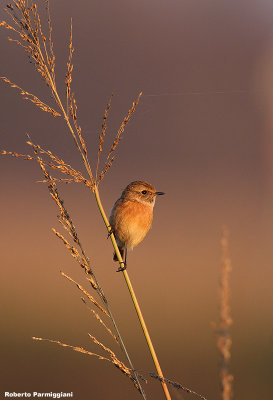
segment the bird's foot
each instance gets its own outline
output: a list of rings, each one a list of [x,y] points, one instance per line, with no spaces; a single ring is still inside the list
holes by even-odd
[[[109,225],[110,230],[108,232],[107,239],[109,239],[109,238],[113,233],[114,235],[114,231],[112,227],[110,226]]]
[[[126,270],[127,268],[127,267],[126,263],[122,262],[124,263],[120,263],[124,265],[122,267],[120,264],[120,266],[116,272],[120,272]]]

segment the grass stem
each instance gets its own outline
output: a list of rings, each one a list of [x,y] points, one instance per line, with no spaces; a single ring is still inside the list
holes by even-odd
[[[133,302],[136,312],[144,334],[147,344],[155,366],[157,372],[160,378],[163,378],[163,374],[155,351],[153,344],[151,339],[144,319],[136,296],[128,274],[127,269],[123,269],[122,272],[127,286]],[[104,222],[109,232],[111,231],[111,227],[102,205],[99,194],[98,188],[99,187],[95,186],[94,192],[98,207],[102,216]],[[124,263],[119,250],[113,232],[110,236],[112,243],[120,264],[121,268],[124,266]],[[171,400],[171,397],[169,391],[165,382],[161,381],[162,388],[164,392],[165,396],[167,400]]]

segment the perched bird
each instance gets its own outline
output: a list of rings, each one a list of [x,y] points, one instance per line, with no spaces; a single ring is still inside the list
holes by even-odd
[[[138,245],[144,238],[148,232],[151,226],[153,218],[153,209],[157,195],[163,195],[165,192],[157,192],[151,184],[143,181],[133,181],[124,189],[119,199],[115,203],[112,209],[109,221],[111,226],[111,233],[114,233],[121,255],[124,261],[124,268],[120,268],[119,270],[126,268],[127,249],[132,249]],[[114,255],[113,260],[118,261],[116,254],[115,252]]]

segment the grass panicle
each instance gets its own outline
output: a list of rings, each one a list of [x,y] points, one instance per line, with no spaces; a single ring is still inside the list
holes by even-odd
[[[94,310],[90,308],[87,304],[86,300],[82,297],[81,298],[82,302],[85,304],[88,309],[100,323],[112,337],[116,342],[119,346],[120,344],[118,338],[116,335],[114,335],[110,328],[107,327],[107,326],[100,317],[98,313]]]
[[[134,377],[134,375],[130,369],[126,367],[126,365],[116,357],[115,353],[105,346],[100,342],[93,336],[90,334],[88,334],[91,339],[92,339],[94,343],[98,345],[110,355],[110,358],[108,358],[99,354],[91,352],[81,347],[77,346],[73,346],[62,342],[58,340],[54,340],[45,338],[37,337],[32,337],[33,340],[38,341],[43,341],[57,344],[62,347],[66,347],[71,349],[74,351],[91,356],[97,357],[98,359],[110,362],[110,363],[116,367],[125,375],[132,380],[136,388],[139,389],[138,383],[136,381]]]
[[[124,363],[118,359],[114,352],[102,343],[97,340],[94,336],[89,333],[88,332],[88,336],[91,338],[93,342],[99,346],[106,352],[109,354],[112,362],[117,368],[127,376],[132,379],[132,371],[130,371],[130,369],[126,367]]]
[[[3,81],[10,85],[10,87],[15,88],[19,90],[24,99],[29,101],[36,105],[37,107],[46,112],[50,113],[54,117],[61,116],[61,114],[59,113],[54,109],[42,101],[36,96],[33,94],[26,91],[16,84],[12,82],[6,77],[0,77]]]
[[[109,313],[94,299],[94,297],[79,284],[70,277],[64,273],[62,272],[61,271],[61,275],[71,282],[73,282],[80,291],[101,311],[109,317]]]
[[[101,130],[99,136],[99,143],[97,156],[96,175],[96,183],[98,180],[98,171],[100,160],[100,155],[103,150],[104,139],[106,134],[107,124],[106,124],[108,116],[109,111],[111,106],[112,96],[113,98],[113,92],[112,94],[105,109],[104,113],[102,125]]]
[[[34,148],[38,149],[40,153],[48,156],[49,160],[43,160],[41,163],[44,165],[65,175],[71,176],[73,178],[66,179],[51,177],[51,182],[69,182],[82,183],[88,187],[92,189],[92,183],[88,179],[84,178],[80,171],[75,170],[72,166],[66,163],[61,159],[57,156],[52,153],[51,151],[45,150],[38,145],[29,141],[27,142],[34,150]],[[17,158],[22,158],[25,160],[31,160],[36,161],[40,164],[39,158],[28,154],[21,154],[4,150],[2,150],[1,153],[2,155],[6,155]],[[48,179],[41,181],[48,184]]]
[[[137,99],[128,112],[117,132],[106,159],[105,165],[99,174],[98,170],[100,157],[106,131],[106,122],[111,103],[111,98],[108,103],[104,115],[101,132],[99,138],[100,142],[99,146],[95,177],[94,176],[87,155],[87,149],[78,120],[77,110],[78,110],[76,99],[71,87],[73,67],[72,60],[74,50],[72,41],[73,37],[72,32],[72,18],[71,23],[69,46],[69,53],[65,77],[66,95],[66,107],[63,105],[56,86],[55,65],[56,59],[53,48],[52,33],[52,26],[49,8],[49,1],[45,1],[48,14],[48,38],[43,32],[37,6],[34,0],[14,0],[5,10],[10,17],[14,26],[3,20],[0,25],[16,34],[18,39],[8,38],[24,49],[36,67],[36,69],[42,77],[50,89],[59,111],[56,111],[53,107],[46,104],[36,96],[20,88],[17,84],[13,83],[6,77],[1,78],[13,87],[19,89],[24,98],[31,101],[42,110],[50,113],[54,116],[59,116],[63,115],[69,130],[80,153],[89,178],[86,182],[94,192],[96,186],[102,181],[105,175],[112,166],[114,159],[113,154],[122,138],[126,126],[129,122],[138,104],[142,93],[140,93]],[[82,176],[78,177],[72,174],[73,178],[64,180],[57,178],[53,178],[57,181],[69,183],[74,182],[83,182]],[[63,173],[72,172],[69,168],[66,172],[62,170]],[[50,168],[55,168],[53,163]]]
[[[167,383],[177,389],[180,389],[186,392],[194,395],[198,397],[202,400],[208,400],[206,397],[192,390],[177,382],[171,380],[164,377],[161,377],[153,372],[145,371],[139,370],[141,371],[136,371],[139,372],[144,373],[149,375],[151,377],[167,384]]]
[[[129,110],[126,117],[123,120],[120,127],[117,132],[111,147],[108,153],[105,163],[105,165],[101,172],[97,181],[97,185],[102,181],[105,175],[111,167],[113,163],[115,158],[113,155],[116,150],[116,149],[123,137],[124,136],[122,136],[125,130],[126,125],[128,124],[132,117],[135,111],[137,106],[139,103],[142,93],[141,91],[135,102],[133,102],[132,106]],[[102,147],[103,142],[103,140],[101,145]],[[100,138],[101,140],[101,136],[100,134]]]
[[[51,90],[53,97],[56,95],[53,89],[55,85],[55,58],[53,50],[52,35],[52,29],[49,10],[49,4],[47,1],[48,16],[49,34],[47,38],[43,31],[37,5],[33,0],[17,0],[11,2],[4,10],[9,16],[13,22],[13,26],[5,21],[1,21],[0,25],[14,33],[17,37],[17,39],[9,37],[9,41],[13,42],[23,48],[41,76]]]
[[[217,348],[218,348],[220,356],[219,364],[220,370],[219,372],[221,396],[222,400],[231,400],[233,395],[232,384],[234,377],[229,371],[229,367],[231,355],[231,348],[232,342],[230,328],[233,323],[231,312],[230,299],[231,295],[230,288],[230,275],[232,270],[231,261],[229,254],[229,232],[227,228],[223,226],[221,242],[222,260],[220,283],[220,322],[218,332]]]
[[[69,51],[69,55],[67,65],[67,71],[65,75],[66,95],[66,100],[67,106],[66,110],[67,116],[69,113],[69,107],[71,96],[71,91],[72,75],[73,69],[74,67],[72,63],[72,59],[74,51],[72,40],[73,39],[72,32],[72,17],[71,19],[70,32]]]

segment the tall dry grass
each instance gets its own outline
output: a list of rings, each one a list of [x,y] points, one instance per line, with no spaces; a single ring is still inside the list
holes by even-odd
[[[63,117],[68,129],[80,154],[87,173],[87,177],[56,155],[29,140],[27,144],[33,149],[33,155],[2,151],[2,155],[8,155],[38,162],[44,177],[43,182],[47,182],[49,191],[59,210],[58,219],[73,244],[54,228],[53,233],[61,240],[71,255],[79,264],[87,275],[87,279],[91,286],[96,292],[104,306],[99,304],[89,292],[76,283],[77,286],[91,303],[102,313],[111,319],[115,333],[105,324],[96,311],[92,310],[97,319],[120,345],[125,355],[130,368],[126,367],[124,363],[116,357],[114,352],[101,344],[97,339],[90,335],[94,342],[110,354],[110,358],[101,357],[97,355],[100,359],[111,361],[122,372],[131,379],[144,398],[146,397],[132,363],[109,306],[108,301],[100,285],[97,280],[89,260],[79,240],[79,236],[68,211],[65,207],[57,189],[56,182],[72,183],[70,182],[82,183],[94,192],[97,191],[97,187],[113,164],[114,158],[113,154],[117,147],[127,124],[134,112],[139,99],[134,103],[121,124],[110,148],[105,164],[98,174],[100,158],[106,130],[106,122],[110,104],[106,109],[103,120],[102,129],[99,135],[100,144],[98,150],[96,169],[96,176],[94,177],[88,158],[87,150],[77,115],[77,103],[73,92],[71,88],[73,67],[72,58],[74,51],[72,41],[72,23],[71,28],[69,47],[69,56],[65,78],[66,94],[66,106],[62,102],[57,89],[55,71],[55,56],[53,48],[52,31],[52,26],[49,8],[49,4],[47,0],[48,34],[44,33],[36,2],[19,0],[9,4],[5,10],[13,22],[2,21],[0,25],[18,36],[14,38],[9,37],[9,40],[22,47],[35,65],[36,69],[50,90],[56,106],[47,104],[31,93],[23,89],[5,77],[0,78],[13,88],[19,90],[24,99],[30,101],[39,108],[55,117]],[[51,169],[64,174],[64,178],[52,177],[47,169]],[[79,347],[71,346],[74,350],[79,351]],[[63,274],[69,280],[75,282],[73,279]],[[55,341],[60,345],[60,341]]]
[[[86,176],[51,151],[43,148],[38,144],[33,143],[30,137],[27,143],[32,148],[32,154],[20,154],[4,150],[2,154],[39,163],[43,177],[42,181],[48,185],[50,195],[56,204],[59,212],[58,220],[64,230],[64,234],[54,228],[53,232],[84,272],[89,286],[88,290],[76,282],[73,278],[62,272],[62,276],[67,279],[77,287],[81,293],[85,305],[92,304],[91,312],[97,320],[111,336],[114,342],[120,346],[128,365],[117,357],[114,351],[106,346],[91,334],[88,335],[105,355],[96,354],[80,347],[67,344],[55,339],[33,338],[38,341],[49,341],[63,347],[67,347],[79,352],[96,357],[101,360],[108,361],[130,379],[145,400],[146,395],[140,383],[140,371],[136,371],[130,358],[109,305],[107,298],[97,279],[93,268],[79,238],[78,232],[64,203],[57,188],[57,183],[81,183],[88,187],[93,193],[100,213],[109,235],[121,267],[125,264],[120,253],[102,204],[99,193],[99,186],[112,166],[115,159],[115,154],[128,124],[131,120],[141,97],[141,92],[130,108],[113,138],[112,144],[105,154],[105,162],[101,168],[101,161],[107,129],[107,121],[111,106],[111,97],[104,112],[101,129],[98,136],[98,147],[97,158],[92,164],[88,157],[88,151],[78,117],[78,110],[76,98],[72,90],[73,56],[74,50],[73,46],[72,23],[68,48],[69,52],[64,83],[65,87],[66,99],[62,101],[57,84],[55,71],[56,63],[53,41],[53,31],[48,0],[46,4],[48,25],[46,34],[42,24],[36,1],[13,0],[5,9],[12,22],[2,21],[0,25],[15,35],[8,39],[24,49],[44,81],[52,96],[53,104],[48,104],[40,99],[35,95],[12,82],[6,77],[0,77],[5,83],[18,90],[25,100],[30,101],[41,110],[56,118],[63,118],[68,132],[72,136],[76,148],[80,154],[85,170]],[[157,373],[148,371],[148,375],[160,381],[166,399],[171,399],[167,383],[204,399],[206,398],[180,384],[172,381],[164,377],[127,271],[123,270],[123,275],[128,288],[156,368]],[[51,176],[50,170],[63,174],[63,178]],[[93,291],[94,295],[89,292]]]

